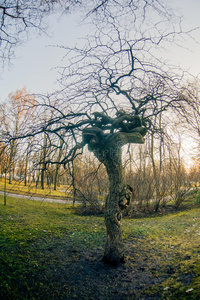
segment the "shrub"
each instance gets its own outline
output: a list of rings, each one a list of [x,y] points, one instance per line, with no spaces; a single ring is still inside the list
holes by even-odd
[[[200,205],[200,191],[198,191],[195,201],[195,204]]]

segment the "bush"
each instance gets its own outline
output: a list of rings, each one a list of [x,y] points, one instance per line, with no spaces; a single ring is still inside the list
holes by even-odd
[[[200,205],[200,192],[198,191],[195,201],[195,204]]]
[[[96,205],[98,206],[90,205],[78,205],[76,208],[76,213],[79,215],[87,216],[92,215],[97,215],[95,216],[103,215],[105,211],[105,206],[103,205]]]

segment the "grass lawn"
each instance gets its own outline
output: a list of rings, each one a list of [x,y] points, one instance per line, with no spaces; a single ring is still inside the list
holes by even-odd
[[[8,184],[8,179],[6,182],[6,188],[7,192],[26,195],[40,196],[45,198],[49,197],[54,198],[61,198],[72,197],[69,186],[64,186],[62,185],[55,190],[53,189],[53,185],[49,186],[45,183],[45,189],[42,189],[40,186],[36,187],[36,184],[32,182],[33,183],[29,183],[25,186],[23,181],[18,181],[14,180],[13,179],[12,184]],[[3,177],[0,181],[0,191],[4,191],[5,185],[5,180]]]
[[[125,264],[114,267],[106,265],[101,261],[105,242],[105,227],[103,217],[77,215],[74,208],[70,205],[24,200],[7,197],[7,206],[3,206],[3,196],[0,196],[0,299],[33,299],[37,300],[42,299],[119,299],[200,299],[200,205],[195,205],[190,209],[174,212],[164,215],[133,219],[123,219],[122,224],[124,241],[127,260]]]

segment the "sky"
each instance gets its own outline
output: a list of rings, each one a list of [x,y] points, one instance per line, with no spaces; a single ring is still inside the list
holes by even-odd
[[[25,87],[29,93],[52,93],[57,87],[56,83],[58,76],[57,66],[62,65],[61,61],[65,52],[54,46],[74,44],[79,37],[83,36],[82,28],[76,23],[75,17],[71,15],[67,15],[59,20],[57,16],[49,18],[48,27],[48,34],[34,35],[26,42],[15,50],[15,57],[11,62],[11,66],[4,68],[4,69],[0,76],[0,103],[7,97],[9,93]]]
[[[64,52],[57,47],[49,46],[52,45],[73,45],[79,39],[83,37],[88,30],[88,28],[77,22],[77,16],[72,14],[59,18],[52,15],[49,19],[49,26],[48,35],[44,34],[40,36],[33,35],[30,39],[21,46],[16,49],[15,56],[10,67],[6,67],[3,72],[0,65],[0,103],[4,102],[10,92],[14,92],[18,89],[26,88],[27,92],[32,93],[51,93],[57,89],[58,87],[57,79],[59,78],[56,67],[62,65],[62,59]],[[166,58],[171,63],[179,66],[196,76],[200,75],[200,30],[194,34],[198,43],[186,40],[182,42],[183,48],[178,48],[172,45],[165,52]],[[183,15],[183,27],[188,29],[200,26],[200,20],[199,16],[200,8],[200,0],[168,0],[169,4]]]

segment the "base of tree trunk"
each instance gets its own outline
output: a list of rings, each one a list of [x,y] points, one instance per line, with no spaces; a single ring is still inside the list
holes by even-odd
[[[123,256],[119,258],[116,259],[108,257],[104,255],[102,259],[103,262],[107,264],[115,266],[120,264],[124,264],[126,261],[125,256]]]

